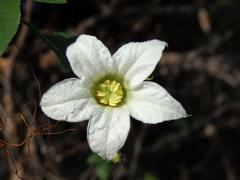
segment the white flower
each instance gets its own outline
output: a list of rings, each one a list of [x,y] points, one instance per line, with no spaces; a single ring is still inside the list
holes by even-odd
[[[186,117],[186,112],[179,102],[174,99],[164,88],[157,84],[149,81],[144,81],[152,72],[159,61],[166,43],[158,40],[154,40],[138,43],[129,43],[123,46],[112,56],[107,48],[97,38],[87,35],[81,35],[76,41],[68,47],[66,53],[73,71],[78,78],[67,79],[54,85],[43,95],[40,104],[43,112],[51,118],[57,120],[62,120],[70,122],[77,122],[89,119],[87,134],[88,141],[91,149],[100,156],[105,159],[110,160],[116,156],[118,151],[125,143],[130,127],[130,116],[145,123],[149,123],[153,124],[165,121]]]

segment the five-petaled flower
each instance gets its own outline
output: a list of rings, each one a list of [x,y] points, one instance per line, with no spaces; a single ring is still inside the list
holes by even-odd
[[[144,81],[152,72],[161,58],[162,52],[167,43],[157,40],[152,40],[138,43],[132,42],[124,45],[112,56],[107,48],[97,38],[87,35],[80,35],[76,41],[68,47],[66,53],[73,71],[78,78],[67,79],[54,85],[43,95],[40,104],[43,112],[51,118],[57,120],[62,120],[70,122],[77,122],[89,119],[87,134],[88,142],[92,151],[96,153],[104,159],[111,160],[116,156],[118,151],[124,144],[128,135],[130,127],[130,116],[145,123],[155,124],[164,121],[186,117],[186,112],[179,102],[169,95],[165,89],[156,83]]]

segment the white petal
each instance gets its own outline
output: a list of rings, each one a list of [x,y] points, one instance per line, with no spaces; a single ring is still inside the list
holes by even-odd
[[[67,79],[60,82],[51,87],[47,92],[43,94],[40,104],[43,112],[48,116],[53,119],[58,120],[62,120],[72,122],[76,122],[88,119],[90,118],[92,111],[91,109],[92,107],[90,99],[90,95],[89,90],[83,87],[83,80],[77,79],[78,78],[74,78],[70,79]]]
[[[119,149],[123,146],[126,140],[130,127],[130,118],[129,113],[126,107],[114,108],[106,107],[98,108],[95,112],[93,116],[90,120],[88,126],[88,134],[87,132],[88,140],[91,150],[96,153],[104,159],[110,160],[114,158]]]
[[[129,81],[130,88],[138,85],[148,77],[153,71],[160,59],[162,55],[162,52],[166,45],[167,45],[166,42],[161,41],[157,40],[150,40],[152,41],[148,41],[139,43],[129,43],[123,46],[113,55],[113,59],[116,67],[117,67],[120,74],[124,75],[125,79]]]
[[[112,60],[111,55],[109,51],[100,40],[93,36],[85,35],[80,35],[76,41],[76,42],[70,45],[67,49],[66,54],[69,60],[69,61],[74,73],[79,77],[89,77],[87,78],[95,77],[102,74],[104,72],[112,67]]]
[[[159,85],[155,83],[146,81],[147,82],[143,82],[143,86],[139,89],[131,92],[131,98],[128,105],[130,109],[130,115],[136,119],[141,121],[145,123],[151,123],[153,124],[158,123],[163,121],[177,119],[186,117],[187,115],[184,109],[181,104],[170,95],[164,88]]]

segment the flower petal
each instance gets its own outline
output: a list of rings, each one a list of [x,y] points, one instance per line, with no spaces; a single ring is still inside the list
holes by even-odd
[[[126,107],[115,108],[107,107],[99,107],[94,113],[92,118],[90,120],[88,126],[88,133],[87,131],[89,145],[93,152],[97,153],[100,156],[104,159],[110,160],[114,158],[119,149],[123,146],[126,140],[130,127],[130,118],[129,113]]]
[[[71,79],[67,79],[60,82],[51,87],[47,92],[43,94],[40,104],[42,111],[52,119],[61,120],[72,122],[76,122],[88,119],[90,118],[92,111],[92,107],[91,102],[89,96],[89,90],[83,87],[83,80],[77,79],[78,78],[73,78]]]
[[[80,35],[76,41],[76,42],[70,45],[67,49],[66,54],[69,60],[69,61],[74,73],[79,77],[89,77],[87,78],[95,77],[101,74],[112,67],[112,60],[111,55],[109,51],[100,40],[93,36],[85,35]]]
[[[151,123],[153,124],[158,123],[163,121],[177,119],[186,117],[187,115],[184,109],[181,104],[170,95],[164,88],[159,85],[155,83],[146,81],[147,82],[143,82],[143,87],[137,90],[131,92],[131,98],[128,105],[130,109],[130,115],[136,119],[141,121],[145,123]]]
[[[120,74],[124,75],[125,79],[129,81],[129,83],[130,87],[134,87],[138,85],[148,77],[152,72],[161,58],[163,49],[164,49],[167,44],[167,43],[162,41],[156,40],[150,40],[152,41],[148,41],[139,43],[129,43],[121,47],[113,56],[114,63]]]

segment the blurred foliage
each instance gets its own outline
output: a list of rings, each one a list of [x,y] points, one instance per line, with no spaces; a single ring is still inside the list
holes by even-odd
[[[225,5],[230,5],[230,6],[239,4],[240,3],[239,0],[219,0],[216,2],[220,5],[227,6]]]
[[[158,178],[152,174],[148,173],[144,174],[144,175],[142,179],[143,180],[158,180]]]
[[[110,169],[111,171],[111,166],[110,162],[103,160],[102,158],[95,154],[91,154],[88,158],[87,160],[87,164],[92,167],[95,168],[97,175],[97,177],[101,180],[107,180],[109,179]]]

